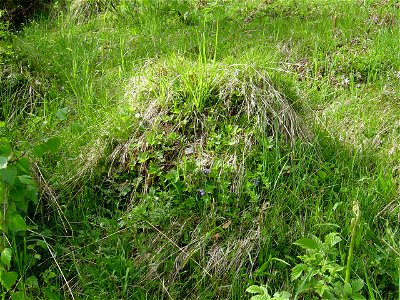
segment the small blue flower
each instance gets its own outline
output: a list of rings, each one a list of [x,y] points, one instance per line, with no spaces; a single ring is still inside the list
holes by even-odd
[[[204,175],[208,175],[211,171],[210,169],[206,168],[204,170],[203,168],[203,173]]]
[[[200,189],[199,192],[200,196],[202,197],[206,194],[204,190],[205,189]]]
[[[254,186],[258,186],[259,184],[259,180],[258,179],[254,179],[253,182]]]

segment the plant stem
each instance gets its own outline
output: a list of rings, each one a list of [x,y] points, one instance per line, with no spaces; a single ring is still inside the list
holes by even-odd
[[[360,216],[359,204],[356,200],[353,204],[353,211],[355,215],[355,216],[352,221],[351,226],[352,227],[350,244],[347,259],[346,271],[345,278],[345,284],[350,282],[351,266],[351,265],[353,258],[353,254],[356,236],[357,230],[357,226],[359,222]]]

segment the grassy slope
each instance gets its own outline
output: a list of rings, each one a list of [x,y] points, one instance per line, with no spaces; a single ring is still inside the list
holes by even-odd
[[[66,13],[28,26],[14,41],[17,62],[10,67],[25,89],[23,97],[34,104],[9,120],[9,135],[15,140],[26,140],[35,143],[53,136],[60,136],[63,142],[59,152],[36,162],[42,174],[43,201],[40,208],[44,216],[35,221],[50,229],[60,265],[77,299],[243,299],[245,288],[253,283],[267,283],[272,290],[297,290],[290,280],[290,267],[273,258],[279,258],[294,266],[301,251],[292,243],[299,238],[313,234],[321,237],[335,230],[343,236],[339,262],[344,265],[350,234],[353,200],[360,203],[362,217],[357,239],[352,277],[368,278],[377,299],[394,299],[398,289],[398,246],[393,238],[398,230],[399,84],[398,9],[393,1],[343,1],[332,3],[321,1],[276,1],[272,4],[259,1],[225,1],[204,7],[194,3],[186,7],[167,2],[139,7],[119,6],[119,14],[109,10],[84,19],[82,10],[75,19]],[[276,91],[303,117],[295,122],[306,134],[292,142],[282,133],[277,135],[259,107],[249,107],[256,112],[240,110],[251,102],[237,89],[222,102],[216,100],[235,78],[252,92],[266,80],[274,86],[268,90],[271,95]],[[3,112],[7,101],[11,103],[13,89],[1,89]],[[71,229],[64,230],[61,219],[69,221]],[[56,116],[64,107],[68,118]],[[261,118],[263,127],[253,126]],[[205,189],[206,196],[199,195],[200,189]]]

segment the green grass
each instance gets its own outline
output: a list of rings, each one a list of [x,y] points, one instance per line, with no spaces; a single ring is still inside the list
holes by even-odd
[[[344,268],[334,279],[343,284],[359,278],[365,283],[360,293],[367,299],[394,299],[399,296],[399,148],[400,137],[399,124],[399,14],[397,1],[310,1],[126,1],[114,1],[115,7],[101,5],[99,1],[81,1],[81,6],[56,6],[47,18],[34,21],[9,39],[1,39],[0,64],[0,133],[31,160],[33,176],[39,187],[39,203],[29,207],[26,219],[31,228],[25,238],[18,234],[12,247],[18,254],[30,241],[45,240],[47,246],[40,250],[41,257],[35,268],[28,268],[20,259],[18,273],[23,283],[33,274],[38,280],[38,287],[26,285],[21,290],[32,299],[76,298],[80,299],[248,299],[252,296],[244,290],[251,285],[267,285],[269,292],[287,291],[301,299],[328,299],[325,293],[320,297],[315,282],[302,292],[300,280],[291,280],[292,268],[301,263],[304,251],[293,243],[302,238],[322,238],[335,231],[343,240],[328,251],[327,260]],[[31,145],[45,144],[51,138],[61,142],[56,151],[49,150],[42,155],[32,153]],[[358,202],[361,216],[355,226],[353,204]],[[3,289],[5,297],[18,291],[15,285],[8,293]],[[327,281],[328,273],[318,278]]]

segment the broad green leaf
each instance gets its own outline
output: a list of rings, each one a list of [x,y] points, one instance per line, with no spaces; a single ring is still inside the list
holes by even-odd
[[[58,300],[60,299],[58,295],[53,291],[52,292],[52,288],[53,287],[49,286],[45,288],[44,287],[43,292],[48,300]]]
[[[0,177],[2,181],[10,185],[13,185],[17,176],[17,168],[13,165],[8,165],[7,168],[3,169],[0,169]]]
[[[45,148],[44,144],[38,144],[33,147],[33,153],[35,156],[40,158],[41,157],[46,153],[46,146]]]
[[[33,180],[31,176],[27,175],[21,175],[23,176],[18,176],[18,180],[19,179],[21,183],[28,185],[34,185],[36,184],[34,180]]]
[[[325,236],[325,243],[331,245],[329,246],[333,246],[340,242],[342,240],[338,233],[334,232],[332,232]]]
[[[12,249],[10,248],[6,248],[2,251],[1,256],[1,260],[4,265],[9,266],[10,266],[12,255]]]
[[[28,185],[27,187],[26,185],[25,196],[26,198],[32,200],[33,203],[37,204],[38,187],[35,185]]]
[[[254,295],[256,296],[252,296],[251,299],[252,300],[271,300],[271,297],[268,295]]]
[[[81,133],[83,130],[84,129],[82,125],[78,122],[73,122],[71,125],[71,129],[73,133]]]
[[[25,189],[24,185],[20,184],[13,186],[9,193],[10,197],[13,201],[18,209],[22,210],[26,212],[27,212],[28,206],[28,202],[25,197]]]
[[[327,173],[321,170],[317,172],[317,176],[322,180],[325,180],[327,177],[328,176]]]
[[[352,285],[351,287],[350,283],[346,282],[344,285],[343,290],[344,290],[344,294],[347,296],[349,296],[353,294]]]
[[[324,271],[328,270],[330,274],[334,274],[343,270],[343,267],[335,263],[332,263],[325,265],[322,270]]]
[[[352,280],[351,285],[352,288],[354,293],[359,292],[364,286],[364,281],[361,279],[354,279],[356,280]]]
[[[353,294],[352,297],[353,300],[366,300],[366,299],[363,295],[359,294]]]
[[[273,299],[276,300],[289,300],[291,295],[291,294],[285,291],[281,291],[283,292],[277,292],[273,295]]]
[[[311,250],[318,251],[320,248],[320,244],[321,244],[319,240],[318,241],[313,239],[306,238],[302,238],[293,243],[307,250]]]
[[[304,264],[298,264],[292,268],[291,276],[291,280],[293,281],[299,278],[306,269],[308,267]]]
[[[0,156],[9,157],[10,157],[12,153],[12,149],[10,143],[4,138],[0,140]]]
[[[30,163],[28,158],[26,157],[22,157],[17,161],[17,165],[18,169],[22,171],[22,172],[27,174],[28,173],[30,172]]]
[[[48,139],[45,144],[46,150],[53,154],[57,152],[61,144],[61,139],[57,137],[53,137],[53,138]]]
[[[36,243],[37,245],[45,250],[49,250],[48,249],[46,242],[45,242],[42,240],[38,240]]]
[[[44,274],[46,275],[43,275],[44,277],[45,282],[48,283],[50,279],[55,278],[57,276],[53,271],[49,270],[49,271]]]
[[[149,158],[148,153],[146,152],[141,152],[138,156],[138,161],[139,163],[143,163],[147,161]]]
[[[69,109],[70,108],[67,107],[59,109],[56,113],[56,117],[62,121],[66,120],[68,117]]]
[[[264,295],[265,293],[266,288],[261,286],[253,285],[249,287],[246,289],[246,293],[247,292],[254,294],[260,294]]]
[[[26,279],[25,284],[29,287],[33,288],[37,288],[39,287],[38,280],[35,276],[31,276]]]
[[[20,292],[12,292],[11,295],[11,300],[25,300],[26,298],[23,291],[18,291]]]
[[[321,279],[322,280],[318,280],[314,285],[313,283],[313,289],[318,293],[321,298],[322,296],[323,295],[327,293],[325,292],[329,292],[330,287],[327,285],[325,281]]]
[[[8,158],[4,156],[0,156],[0,169],[4,169],[7,168],[8,162]]]
[[[156,174],[162,169],[157,165],[159,164],[157,164],[152,161],[151,161],[149,166],[148,169],[148,173],[151,174]]]
[[[18,274],[16,272],[12,271],[10,272],[2,272],[0,275],[0,281],[3,286],[6,290],[10,290],[12,287],[16,282],[18,278]]]
[[[15,211],[11,211],[8,215],[8,229],[15,232],[27,230],[28,228],[28,227],[25,222],[25,221],[19,213]]]

